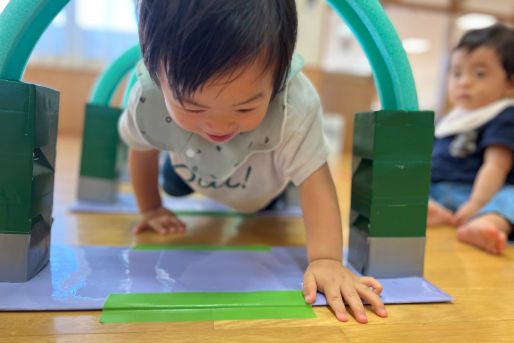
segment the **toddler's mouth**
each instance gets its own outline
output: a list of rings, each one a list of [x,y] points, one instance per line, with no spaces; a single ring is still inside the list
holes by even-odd
[[[213,141],[218,142],[222,142],[227,141],[232,137],[234,133],[232,133],[221,135],[217,135],[211,134],[206,132],[206,135]]]

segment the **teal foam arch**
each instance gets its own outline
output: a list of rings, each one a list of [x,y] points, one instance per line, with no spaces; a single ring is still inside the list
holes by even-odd
[[[382,7],[377,1],[359,0],[326,0],[334,8],[352,30],[363,48],[372,67],[377,88],[383,109],[392,110],[418,110],[418,103],[415,85],[410,65],[400,40],[393,26]]]
[[[19,81],[22,77],[26,67],[26,65],[34,47],[42,34],[54,18],[70,0],[10,0],[0,15],[0,79]]]
[[[136,44],[111,63],[107,69],[100,75],[93,89],[90,99],[90,103],[100,105],[108,106],[117,87],[125,75],[132,70],[137,62],[141,58],[141,54],[139,44]]]
[[[131,89],[137,81],[136,68],[134,68],[130,74],[125,89],[122,102],[122,107],[126,108],[129,98]]]
[[[371,64],[383,109],[393,110],[417,110],[418,106],[415,85],[407,58],[400,41],[392,25],[380,4],[377,0],[327,0],[349,26],[359,40]],[[50,22],[70,0],[11,0],[0,16],[0,78],[20,81],[29,57],[37,41]],[[95,96],[91,99],[105,104],[106,97],[110,100],[111,92],[98,100]],[[106,85],[111,82],[104,81]]]

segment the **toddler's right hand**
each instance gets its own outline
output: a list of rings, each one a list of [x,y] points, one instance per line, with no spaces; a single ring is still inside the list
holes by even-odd
[[[137,234],[145,230],[152,230],[161,235],[165,235],[171,233],[183,233],[185,230],[185,223],[178,219],[176,215],[171,211],[163,207],[159,207],[142,213],[142,218],[137,226],[133,229],[133,233]]]

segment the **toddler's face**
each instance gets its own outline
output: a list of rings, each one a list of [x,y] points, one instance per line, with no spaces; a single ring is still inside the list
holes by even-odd
[[[176,123],[185,130],[196,133],[211,142],[217,143],[228,141],[239,133],[254,130],[262,121],[266,114],[273,90],[273,74],[271,70],[264,70],[258,58],[254,64],[237,69],[230,75],[218,77],[208,81],[191,96],[183,99],[183,106],[175,97],[168,85],[168,81],[165,74],[162,70],[159,76],[161,83],[166,104],[169,114]]]
[[[511,95],[514,90],[514,81],[509,81],[498,54],[493,48],[485,46],[481,46],[470,52],[465,49],[456,50],[452,55],[451,59],[450,72],[448,78],[448,87],[449,99],[454,106],[469,110],[474,110]]]

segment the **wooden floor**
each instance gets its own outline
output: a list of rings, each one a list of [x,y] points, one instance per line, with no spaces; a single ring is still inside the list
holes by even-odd
[[[240,321],[104,324],[99,323],[100,311],[55,312],[0,312],[0,342],[231,342],[488,342],[514,342],[514,247],[509,246],[501,257],[492,256],[456,241],[454,229],[438,228],[427,231],[425,277],[455,298],[454,303],[415,305],[391,305],[387,307],[389,318],[381,319],[368,310],[369,324],[358,324],[353,318],[347,323],[338,322],[327,307],[315,307],[316,319],[286,320],[262,320]],[[134,238],[130,230],[137,220],[136,215],[74,214],[66,210],[74,199],[78,169],[80,142],[77,138],[59,137],[52,244],[108,245],[123,246],[135,243],[184,243],[294,245],[303,245],[305,241],[302,222],[298,218],[276,219],[262,218],[245,220],[237,223],[232,219],[184,218],[190,228],[186,235],[178,237],[161,237],[147,232]],[[342,163],[334,169],[341,197],[347,197],[349,176],[347,164]],[[342,203],[344,213],[348,212],[348,206]]]

